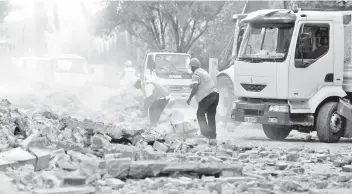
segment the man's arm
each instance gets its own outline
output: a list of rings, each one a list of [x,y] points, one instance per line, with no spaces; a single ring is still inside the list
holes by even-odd
[[[152,95],[155,88],[153,84],[148,84],[144,86],[145,94],[146,98],[145,96],[144,103],[144,116],[147,116],[148,110],[151,104],[152,104],[154,99],[153,100],[153,95]]]
[[[192,90],[187,101],[187,104],[190,105],[190,102],[191,100],[195,95],[198,89],[198,85],[200,84],[200,77],[194,74],[192,77],[192,84],[190,86]]]
[[[198,89],[198,84],[194,83],[196,84],[193,84],[190,86],[192,89],[191,93],[190,93],[188,101],[187,101],[190,106],[190,102],[192,98],[193,98],[196,93]]]

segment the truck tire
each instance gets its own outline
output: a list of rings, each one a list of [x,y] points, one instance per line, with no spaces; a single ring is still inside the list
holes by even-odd
[[[290,127],[289,126],[271,125],[263,124],[262,127],[265,134],[269,139],[278,140],[282,140],[286,138],[289,134],[291,131]]]
[[[231,122],[231,113],[232,105],[234,101],[236,98],[234,94],[234,86],[231,79],[226,76],[222,76],[218,78],[217,83],[217,87],[219,94],[219,102],[217,108],[216,120],[218,120],[226,123]],[[235,122],[235,125],[237,126],[241,123],[239,122]]]
[[[337,102],[328,102],[321,107],[318,112],[316,120],[316,124],[315,128],[317,132],[318,138],[321,142],[331,143],[335,143],[339,141],[343,133],[343,129],[342,131],[344,119],[336,113],[338,104]]]

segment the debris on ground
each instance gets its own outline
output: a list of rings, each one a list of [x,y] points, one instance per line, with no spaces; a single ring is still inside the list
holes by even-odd
[[[195,121],[185,120],[176,112],[167,114],[174,119],[172,123],[164,123],[155,128],[150,128],[143,118],[139,108],[132,103],[126,103],[125,111],[120,114],[119,122],[104,122],[87,118],[77,118],[48,111],[34,112],[29,115],[13,106],[7,99],[0,101],[0,169],[13,179],[19,191],[31,191],[35,193],[110,193],[114,191],[121,193],[139,193],[149,191],[155,193],[284,193],[290,192],[311,193],[315,189],[319,190],[343,188],[351,188],[352,177],[351,168],[352,156],[346,153],[330,153],[330,150],[312,150],[304,148],[280,149],[268,149],[254,145],[250,146],[241,146],[232,141],[220,142],[215,145],[209,145],[207,141],[195,135],[197,130]],[[317,174],[313,169],[317,165],[324,165],[335,170],[334,174]]]

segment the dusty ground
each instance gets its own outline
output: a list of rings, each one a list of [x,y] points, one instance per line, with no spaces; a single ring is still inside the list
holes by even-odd
[[[236,127],[230,123],[226,124],[218,121],[218,143],[229,142],[221,148],[225,148],[230,143],[238,148],[248,148],[249,151],[238,151],[225,161],[240,163],[244,166],[244,171],[261,176],[260,178],[239,180],[242,183],[235,183],[229,180],[206,178],[199,179],[189,178],[170,179],[166,178],[153,178],[141,180],[127,180],[124,187],[119,190],[112,190],[113,193],[215,193],[221,191],[226,194],[231,190],[241,193],[294,193],[298,192],[305,193],[351,193],[351,172],[342,172],[341,166],[336,166],[335,161],[344,157],[349,157],[351,163],[351,139],[341,139],[340,143],[332,144],[320,143],[314,134],[303,134],[293,131],[285,141],[274,141],[267,139],[259,126],[244,123]],[[40,110],[46,110],[56,112],[60,115],[69,115],[76,118],[90,118],[101,121],[118,122],[119,114],[119,108],[115,106],[114,102],[107,103],[108,99],[112,100],[121,90],[97,86],[93,88],[82,90],[72,90],[64,92],[61,88],[55,92],[51,89],[44,89],[36,90],[20,85],[15,89],[8,87],[0,87],[0,96],[12,102],[15,107],[24,108],[28,113]],[[17,193],[15,185],[8,180],[6,175],[0,173],[2,189],[0,193]],[[196,110],[192,107],[178,105],[175,109],[183,112],[185,118],[194,118]],[[295,189],[283,190],[282,181],[295,181],[308,190]],[[286,169],[280,171],[276,169],[278,161],[285,162]],[[294,152],[296,158],[292,160],[287,157]],[[269,172],[271,176],[265,181],[261,181]],[[180,183],[180,179],[187,182],[187,186]],[[216,162],[220,162],[218,157],[215,151]],[[222,189],[216,188],[220,183]],[[27,89],[21,91],[21,86]],[[160,184],[164,186],[155,186]]]

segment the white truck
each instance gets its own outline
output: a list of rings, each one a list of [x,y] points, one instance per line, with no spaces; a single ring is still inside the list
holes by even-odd
[[[217,75],[217,85],[219,92],[220,96],[219,103],[217,109],[217,120],[221,120],[227,122],[231,121],[231,117],[230,117],[234,100],[236,100],[237,93],[234,86],[234,65],[237,65],[235,60],[238,54],[240,45],[242,41],[243,35],[247,25],[246,23],[241,23],[241,20],[248,16],[249,13],[256,11],[260,9],[267,9],[269,6],[269,1],[248,1],[244,1],[244,6],[241,14],[235,14],[232,19],[234,23],[234,31],[231,37],[228,45],[226,49],[222,53],[220,57],[220,63],[218,69],[219,73]]]
[[[152,81],[166,87],[170,91],[173,98],[177,100],[185,100],[188,98],[191,91],[190,87],[191,81],[191,70],[189,66],[190,55],[185,53],[163,52],[147,52],[145,58],[143,62],[140,77],[141,82]]]
[[[220,72],[217,75],[217,86],[220,95],[219,102],[217,109],[217,120],[230,121],[231,108],[233,103],[236,98],[234,88],[234,60],[238,53],[238,49],[242,40],[242,36],[246,28],[247,24],[241,24],[240,21],[245,18],[248,14],[233,14],[233,20],[235,24],[234,32],[228,45],[226,50],[222,53],[221,60],[219,67]]]
[[[352,111],[351,107],[352,95],[351,35],[352,31],[351,20],[351,11],[305,11],[297,9],[295,10],[260,10],[249,15],[241,22],[248,25],[242,41],[234,70],[235,89],[239,98],[233,103],[231,118],[236,121],[262,124],[265,135],[271,139],[285,139],[293,129],[302,132],[316,131],[320,142],[338,142],[341,137],[351,138],[352,130]]]
[[[52,80],[54,84],[63,86],[68,87],[80,87],[90,85],[92,79],[93,69],[88,66],[87,60],[83,57],[78,55],[70,54],[66,54],[62,55],[56,56],[50,58],[50,61],[52,69],[52,73],[53,77]]]

